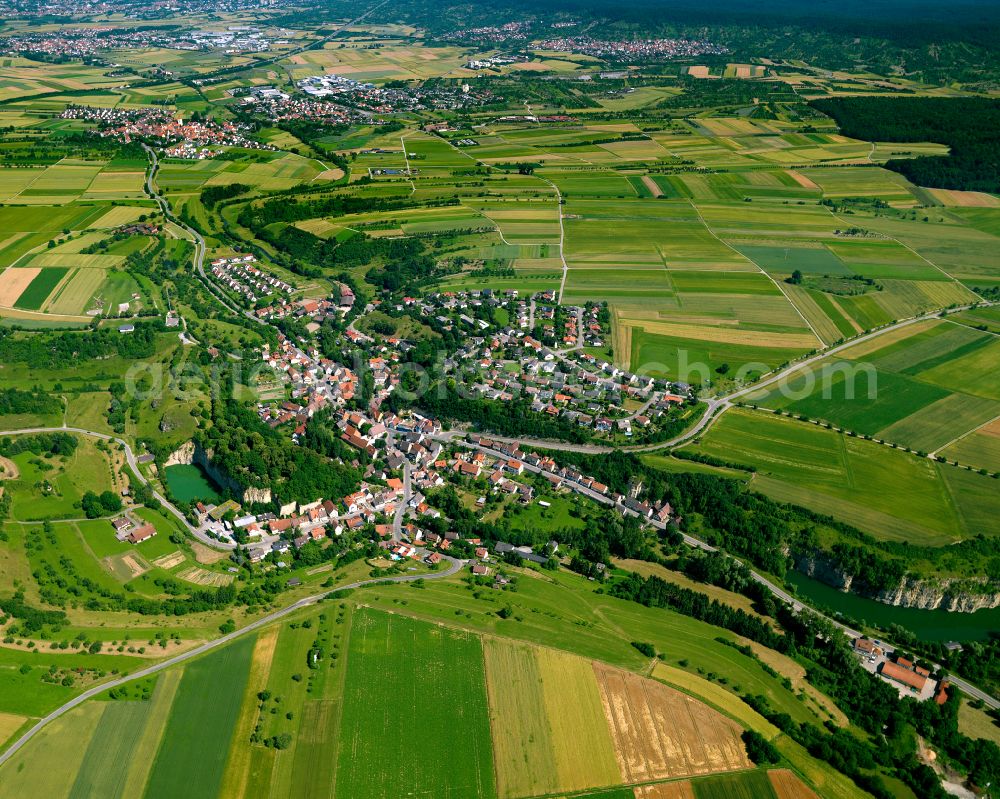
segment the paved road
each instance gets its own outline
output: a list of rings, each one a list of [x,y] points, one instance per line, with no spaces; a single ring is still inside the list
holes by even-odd
[[[696,424],[680,435],[668,440],[647,444],[630,445],[617,447],[603,444],[577,444],[543,439],[513,438],[490,434],[489,438],[506,443],[519,443],[527,446],[556,451],[570,451],[591,454],[607,454],[614,451],[635,452],[651,452],[673,447],[697,437],[724,412],[734,405],[734,401],[748,396],[774,385],[811,366],[856,345],[919,322],[935,318],[925,315],[910,318],[857,337],[795,363],[749,386],[744,387],[724,396],[708,400],[703,414]],[[465,435],[462,431],[448,431],[437,435],[440,440],[450,442]],[[972,304],[949,310],[954,313],[970,309]],[[977,304],[981,306],[994,305],[985,301]]]
[[[134,680],[146,677],[215,649],[305,607],[315,604],[324,598],[330,591],[304,598],[288,606],[260,618],[241,629],[205,643],[193,649],[123,677],[92,687],[50,713],[40,720],[23,735],[7,750],[0,755],[0,765],[7,761],[46,725],[91,698],[105,691]],[[331,591],[352,589],[372,584],[409,582],[421,579],[428,580],[439,579],[453,575],[461,569],[465,562],[445,556],[450,566],[444,571],[366,580],[335,587]]]
[[[209,536],[205,531],[191,525],[183,513],[164,496],[151,486],[140,470],[138,462],[133,451],[128,443],[122,439],[108,434],[65,425],[61,427],[50,427],[28,428],[6,431],[0,431],[0,436],[10,436],[26,434],[68,432],[117,443],[124,449],[128,466],[142,485],[150,485],[150,489],[153,495],[163,506],[170,513],[178,519],[191,534],[204,544],[215,549],[228,551],[235,548],[235,544],[221,542]]]
[[[825,619],[852,639],[863,636],[861,632],[829,617],[790,594],[760,573],[750,569],[752,579],[769,590],[778,600],[790,606],[795,612],[806,611]],[[967,695],[981,700],[993,709],[1000,709],[1000,700],[994,697],[961,678],[949,674],[948,680]],[[573,490],[603,505],[615,506],[614,499],[580,485],[575,485]],[[457,439],[453,442],[459,446],[479,451],[494,457],[507,458],[502,452],[461,439]],[[683,538],[686,545],[707,552],[718,552],[717,548],[698,538],[684,533]],[[528,471],[538,474],[544,474],[543,470],[522,461],[522,466]],[[658,529],[665,529],[666,525],[650,518],[647,522]],[[738,558],[728,555],[738,562],[749,567],[745,562]],[[937,663],[933,670],[946,673]]]
[[[405,463],[403,467],[403,485],[404,483],[403,495],[400,502],[396,508],[393,519],[393,535],[394,539],[399,540],[402,535],[402,526],[408,504],[412,496],[412,483],[411,479],[412,467],[411,463]]]
[[[253,314],[235,307],[209,277],[204,268],[204,262],[207,248],[203,236],[195,229],[189,226],[173,214],[169,203],[163,196],[159,194],[155,186],[155,177],[159,167],[158,158],[154,149],[142,143],[142,146],[150,159],[150,166],[146,178],[146,193],[157,202],[164,217],[188,233],[195,245],[194,266],[205,286],[215,299],[233,314],[242,315],[260,324],[266,324],[266,322]]]

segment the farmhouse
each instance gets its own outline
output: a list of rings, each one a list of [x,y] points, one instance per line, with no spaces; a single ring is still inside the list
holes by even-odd
[[[887,661],[882,664],[881,672],[882,676],[901,684],[909,688],[915,693],[921,693],[925,688],[928,678],[896,663]]]
[[[130,527],[132,523],[127,517],[122,516],[114,519],[112,525],[116,533],[121,533]]]
[[[854,640],[854,646],[855,650],[866,655],[880,657],[883,653],[883,649],[873,641],[867,638],[859,638]]]
[[[153,525],[148,523],[133,530],[129,534],[126,539],[133,544],[138,544],[156,535],[157,531]]]

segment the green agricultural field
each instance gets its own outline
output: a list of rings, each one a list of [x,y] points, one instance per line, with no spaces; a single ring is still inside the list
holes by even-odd
[[[745,773],[728,775],[718,775],[690,782],[696,799],[777,799],[777,795],[773,789],[766,772],[762,771],[753,771]]]
[[[677,291],[691,293],[714,293],[744,295],[776,295],[782,293],[766,275],[757,273],[745,272],[692,272],[672,270],[669,275]]]
[[[696,450],[732,462],[743,463],[758,468],[750,486],[781,501],[792,502],[830,515],[880,538],[938,545],[981,532],[983,513],[1000,511],[1000,501],[987,496],[992,480],[858,438],[851,438],[819,426],[737,408],[720,418],[702,438]]]
[[[959,371],[953,366],[964,361],[979,362],[994,344],[992,335],[959,325],[929,320],[893,332],[844,351],[851,360],[835,361],[788,380],[789,391],[777,390],[761,401],[764,405],[827,421],[841,427],[932,453],[1000,415],[1000,403],[988,389],[992,376],[979,370]]]
[[[797,269],[804,274],[833,275],[851,275],[851,269],[828,248],[814,245],[806,246],[790,241],[788,246],[764,245],[737,245],[737,249],[768,272],[779,274],[790,274]]]
[[[718,370],[728,363],[731,374],[745,368],[747,376],[761,374],[808,351],[806,346],[781,346],[781,334],[772,334],[770,338],[775,346],[760,346],[666,335],[648,332],[644,329],[642,320],[637,320],[631,335],[631,347],[626,357],[633,371],[641,369],[652,375],[667,377],[697,385],[719,378]]]
[[[133,748],[143,731],[148,718],[151,702],[135,701],[105,702],[95,733],[91,738],[81,765],[69,795],[70,799],[82,799],[99,796],[112,799],[121,795],[120,790],[126,779],[131,762],[137,755]]]
[[[39,310],[57,285],[63,280],[67,273],[66,268],[45,267],[36,275],[14,303],[14,307],[26,310]]]
[[[337,799],[357,799],[406,795],[418,789],[439,797],[494,797],[495,792],[482,647],[479,638],[462,632],[426,625],[397,615],[361,610],[355,615],[348,654],[349,662],[341,727],[336,784]],[[452,751],[446,769],[411,743],[416,740],[462,740],[463,746]],[[379,753],[394,752],[391,762],[384,761]],[[447,691],[438,692],[434,686],[447,684]]]
[[[214,799],[218,795],[230,742],[246,683],[254,641],[253,636],[245,636],[234,643],[186,666],[167,720],[143,796],[147,799],[164,799],[181,795]]]
[[[831,422],[850,431],[872,435],[947,396],[944,389],[892,372],[864,365],[860,367],[849,362],[835,361],[820,368],[813,378],[815,387],[805,398],[775,396],[761,403],[783,408],[812,419],[820,419]],[[807,379],[793,379],[789,381],[792,392],[801,392],[808,383]]]

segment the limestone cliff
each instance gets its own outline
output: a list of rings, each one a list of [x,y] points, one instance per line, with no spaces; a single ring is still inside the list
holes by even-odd
[[[849,592],[893,606],[932,610],[939,609],[954,612],[968,612],[1000,606],[1000,587],[984,578],[972,579],[920,579],[908,576],[903,578],[898,585],[890,589],[873,590],[853,575],[844,572],[818,552],[797,556],[794,565],[798,571],[842,591]]]
[[[237,497],[241,504],[264,503],[270,503],[272,498],[270,489],[244,485],[220,469],[212,462],[211,453],[192,441],[187,441],[165,459],[164,466],[198,464],[218,486],[231,491]]]

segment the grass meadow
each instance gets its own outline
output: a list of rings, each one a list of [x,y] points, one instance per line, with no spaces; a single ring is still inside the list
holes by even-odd
[[[595,593],[593,585],[570,573],[521,578],[516,594],[473,593],[456,577],[424,585],[381,585],[357,594],[365,606],[329,602],[159,676],[147,702],[89,702],[49,728],[0,771],[0,796],[15,796],[25,781],[42,780],[52,796],[150,797],[186,795],[233,798],[246,795],[319,797],[408,795],[417,786],[434,785],[435,796],[536,797],[543,786],[550,795],[614,796],[621,779],[591,657],[598,656],[635,671],[649,666],[629,641],[648,640],[666,655],[652,675],[740,724],[753,726],[771,737],[778,733],[727,690],[697,673],[727,674],[733,690],[764,694],[773,706],[802,721],[828,718],[821,705],[798,695],[762,669],[758,661],[717,640],[720,630],[669,611],[651,609]],[[282,751],[248,742],[258,721],[264,737],[289,731],[292,745]],[[447,762],[427,757],[425,748],[403,745],[416,740],[454,740]],[[790,762],[835,783],[835,778],[801,751],[791,751]],[[515,615],[503,621],[495,613],[501,602],[510,605]],[[322,652],[316,668],[308,667],[313,650]],[[264,689],[271,693],[262,705],[256,694]],[[833,799],[851,795],[831,789]]]
[[[1000,510],[1000,501],[989,497],[994,485],[990,479],[860,438],[853,438],[819,426],[760,412],[734,409],[719,419],[695,447],[700,452],[758,468],[750,486],[781,501],[792,502],[828,514],[880,538],[937,546],[986,531],[981,525],[984,516]]]
[[[235,643],[195,661],[185,667],[144,792],[145,799],[165,799],[179,795],[215,799],[222,781],[228,748],[246,684],[254,642],[253,636],[245,636]]]
[[[344,710],[340,729],[336,797],[357,799],[405,795],[418,788],[435,796],[459,798],[495,797],[491,741],[482,648],[479,638],[459,631],[426,625],[402,616],[362,610],[355,615],[348,654],[350,662],[344,693]],[[463,741],[449,755],[447,768],[411,744],[418,739]],[[382,753],[393,752],[391,767],[373,768]],[[434,686],[447,684],[447,691],[437,691]]]

